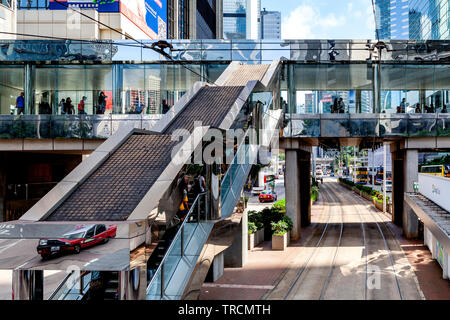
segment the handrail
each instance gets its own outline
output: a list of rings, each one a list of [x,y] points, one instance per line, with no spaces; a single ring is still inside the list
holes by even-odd
[[[196,206],[196,205],[199,201],[200,197],[206,195],[206,192],[198,194],[196,198],[192,204],[190,209],[174,238],[175,239],[183,229],[185,225],[189,219]],[[168,255],[171,251],[175,245],[176,241],[172,241],[171,245],[169,247],[166,252],[157,269],[152,279],[147,287],[147,291],[149,290],[156,278],[155,276],[160,272],[167,259]]]
[[[48,300],[53,300],[53,299],[55,296],[62,288],[72,275],[75,271],[76,270],[72,270],[64,279],[54,291],[50,296]]]

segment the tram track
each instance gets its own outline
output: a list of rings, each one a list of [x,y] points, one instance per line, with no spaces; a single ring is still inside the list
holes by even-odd
[[[387,240],[386,236],[381,227],[377,216],[378,212],[373,212],[373,208],[371,206],[367,207],[368,203],[358,195],[352,198],[348,192],[343,192],[339,194],[346,199],[345,202],[354,205],[356,211],[361,219],[361,223],[367,226],[370,236],[370,227],[374,224],[381,238],[384,245],[384,248],[387,253],[389,265],[391,269],[395,284],[396,291],[400,300],[403,300],[403,296],[396,270],[395,263],[391,248]],[[369,264],[378,267],[382,270],[387,266],[382,264],[386,262],[384,258],[377,258],[382,261],[375,263],[369,263],[367,260],[366,271],[365,290],[367,293],[367,267]],[[360,206],[366,206],[366,211],[373,220],[369,221],[364,217],[368,215],[361,214]],[[373,298],[387,298],[385,290],[381,290],[379,295],[373,294]],[[378,240],[376,236],[372,234],[371,241],[374,242]],[[381,279],[382,283],[390,283],[390,279]],[[377,249],[373,249],[372,255],[374,255],[377,250],[380,250],[379,246],[374,246],[379,248]],[[367,241],[366,243],[366,259],[368,256]],[[385,278],[389,278],[387,274],[381,274],[380,276],[384,275]],[[336,189],[343,187],[337,185]],[[380,222],[385,226],[385,222]]]
[[[340,213],[340,227],[338,239],[337,238],[337,244],[328,246],[326,247],[335,247],[332,260],[325,278],[323,281],[318,281],[322,283],[320,293],[315,299],[319,299],[323,298],[333,270],[337,254],[341,243],[344,225],[343,222],[343,212],[341,206],[331,206],[329,205],[337,199],[336,195],[331,196],[327,193],[322,193],[322,197],[326,198],[328,217],[319,239],[318,240],[308,258],[299,271],[295,279],[290,286],[287,292],[284,296],[284,300],[300,298],[296,295],[299,293],[306,292],[310,293],[310,290],[299,290],[304,286],[308,286],[303,283],[308,280],[308,275],[315,276],[312,278],[322,278],[324,275],[317,271],[315,275],[311,275],[308,273],[313,273],[318,268],[312,268],[311,265],[314,260],[320,260],[319,253],[323,250],[325,242],[336,242],[332,240],[335,236],[329,236],[330,231],[334,231],[337,223],[329,221],[336,216],[332,213],[337,209]],[[316,284],[314,280],[313,283],[308,285],[314,287]]]
[[[414,273],[391,229],[371,204],[358,195],[344,188],[337,183],[328,179],[321,186],[321,195],[324,205],[324,209],[312,227],[312,231],[306,240],[301,243],[302,250],[295,256],[290,265],[272,290],[264,297],[268,299],[299,300],[389,300],[422,299],[420,288],[414,280]]]

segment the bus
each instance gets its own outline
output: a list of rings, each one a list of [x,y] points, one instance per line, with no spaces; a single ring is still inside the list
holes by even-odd
[[[450,165],[430,165],[428,166],[422,166],[421,169],[421,173],[423,173],[431,175],[440,176],[450,178]]]
[[[355,176],[355,183],[358,184],[367,184],[368,180],[368,168],[366,167],[356,167],[354,172]]]

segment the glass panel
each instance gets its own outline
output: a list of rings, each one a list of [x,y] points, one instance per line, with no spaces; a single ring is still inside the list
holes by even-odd
[[[24,106],[24,101],[20,96],[24,89],[23,87],[24,83],[24,67],[6,66],[0,66],[0,114],[9,115],[13,114],[17,114],[19,110],[15,106]]]

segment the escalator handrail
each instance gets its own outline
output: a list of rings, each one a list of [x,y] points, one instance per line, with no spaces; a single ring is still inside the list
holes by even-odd
[[[190,209],[179,229],[174,237],[175,240],[179,234],[183,229],[185,225],[194,211],[194,208],[196,208],[196,204],[198,203],[201,196],[206,195],[206,192],[202,192],[204,193],[199,193],[196,198],[192,204]],[[172,241],[172,242],[167,250],[156,271],[152,279],[147,287],[147,291],[149,290],[156,278],[156,276],[160,271],[161,273],[161,269],[165,262],[168,257],[168,255],[172,250],[175,245],[176,241]]]
[[[53,300],[53,299],[55,296],[62,288],[73,274],[75,271],[76,270],[72,270],[63,280],[50,296],[48,299],[49,300]]]

